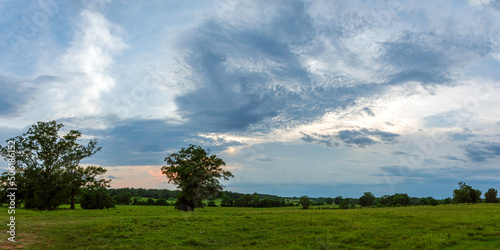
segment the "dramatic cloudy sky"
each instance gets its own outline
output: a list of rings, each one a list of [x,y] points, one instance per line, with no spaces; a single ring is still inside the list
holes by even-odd
[[[106,167],[115,187],[173,188],[160,171],[165,156],[191,144],[201,145],[224,159],[236,178],[223,183],[228,190],[249,193],[256,192],[292,196],[331,196],[358,197],[369,190],[377,196],[402,192],[415,196],[449,197],[460,180],[481,190],[500,187],[500,1],[477,0],[459,1],[194,1],[125,1],[11,0],[0,2],[0,138],[2,142],[26,131],[29,126],[39,121],[56,120],[65,124],[65,131],[76,129],[84,133],[84,139],[96,138],[104,149],[83,163]]]

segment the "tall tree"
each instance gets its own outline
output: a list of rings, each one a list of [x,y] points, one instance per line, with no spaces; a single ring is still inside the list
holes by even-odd
[[[308,196],[301,196],[299,200],[299,204],[301,205],[303,209],[308,209],[309,207],[312,203],[312,202],[309,198]]]
[[[365,192],[364,195],[359,198],[359,205],[361,205],[363,207],[371,206],[375,204],[375,196],[370,192]]]
[[[16,172],[16,183],[22,183],[21,189],[26,208],[36,208],[40,209],[51,210],[55,208],[66,201],[70,192],[67,180],[68,175],[66,171],[73,166],[77,165],[82,159],[92,156],[101,149],[97,144],[97,140],[92,140],[85,146],[81,145],[76,141],[82,136],[79,131],[72,130],[67,134],[61,137],[58,131],[65,125],[56,123],[56,121],[39,122],[28,129],[26,133],[6,141],[15,141],[15,160],[14,165]],[[0,146],[0,154],[5,158],[9,157],[9,152],[6,147]]]
[[[485,194],[485,201],[488,203],[494,203],[498,202],[497,195],[497,190],[493,188],[490,188]]]
[[[201,207],[204,199],[211,195],[216,195],[222,191],[222,186],[219,181],[220,177],[229,180],[229,177],[234,177],[231,171],[223,170],[222,166],[226,163],[215,155],[211,155],[209,150],[207,151],[199,146],[191,145],[187,148],[182,148],[179,152],[170,154],[165,158],[166,166],[162,166],[162,172],[168,177],[168,182],[176,185],[181,191],[177,197],[176,208],[181,211],[192,211],[197,207]]]
[[[454,190],[453,193],[453,202],[456,203],[469,203],[467,204],[473,203],[473,204],[479,201],[481,195],[481,191],[473,189],[472,187],[463,182],[461,182],[457,184],[459,184],[459,188]]]

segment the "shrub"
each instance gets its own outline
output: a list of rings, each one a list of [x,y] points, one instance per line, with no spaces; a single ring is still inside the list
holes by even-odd
[[[80,199],[80,206],[84,209],[104,209],[115,208],[113,201],[108,193],[105,188],[101,187],[100,188],[94,189],[93,190],[83,189]]]

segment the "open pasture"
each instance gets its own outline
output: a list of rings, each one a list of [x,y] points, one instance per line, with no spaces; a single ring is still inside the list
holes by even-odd
[[[343,210],[337,209],[316,209],[302,210],[297,207],[275,208],[228,208],[218,207],[198,209],[194,212],[178,212],[171,206],[118,206],[114,209],[106,210],[71,210],[63,208],[50,212],[16,209],[16,244],[7,241],[7,234],[0,240],[2,248],[21,247],[28,249],[145,249],[166,248],[170,249],[205,248],[235,248],[318,249],[349,248],[432,249],[452,248],[459,249],[500,249],[500,204],[480,204],[468,205],[451,205],[383,208],[370,208]],[[7,209],[2,207],[1,211],[8,220]]]

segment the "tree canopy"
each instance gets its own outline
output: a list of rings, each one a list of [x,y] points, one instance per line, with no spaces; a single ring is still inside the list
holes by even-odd
[[[80,186],[84,185],[90,181],[88,173],[93,172],[91,180],[95,181],[95,175],[105,172],[105,170],[96,172],[88,168],[86,175],[85,170],[78,166],[80,161],[97,153],[101,148],[97,146],[97,140],[90,140],[87,145],[80,145],[77,141],[82,135],[79,131],[71,130],[68,134],[60,136],[59,130],[65,125],[51,121],[49,122],[40,122],[30,127],[26,133],[7,140],[7,142],[14,141],[14,151],[9,150],[8,147],[4,147],[0,146],[0,154],[6,159],[13,154],[15,160],[13,163],[15,170],[15,178],[18,189],[18,198],[24,201],[25,208],[35,208],[48,210],[52,210],[61,204],[66,202],[71,193],[75,193]],[[7,179],[8,174],[7,172],[2,175],[3,180]]]
[[[187,148],[182,148],[179,152],[170,154],[165,158],[166,166],[162,166],[162,171],[167,177],[169,182],[177,186],[181,191],[178,195],[176,204],[176,208],[181,211],[192,211],[197,207],[203,207],[202,201],[211,195],[219,194],[222,190],[222,186],[219,181],[220,177],[229,180],[229,177],[234,177],[231,172],[223,169],[222,166],[225,166],[225,162],[216,156],[210,154],[210,150],[206,150],[199,146],[191,145]]]
[[[463,182],[460,182],[459,184],[458,182],[459,188],[454,190],[453,193],[453,199],[454,203],[469,203],[467,204],[474,203],[472,204],[479,202],[480,198],[482,192],[480,190],[476,190],[474,189],[470,186]]]
[[[371,206],[375,204],[375,196],[370,192],[365,192],[364,195],[359,198],[359,205],[361,205],[363,207]]]
[[[490,188],[485,194],[485,201],[488,203],[494,203],[498,202],[497,195],[497,190],[493,188]]]
[[[309,207],[312,203],[312,202],[309,198],[308,196],[301,196],[299,200],[299,204],[301,205],[303,209],[308,209]]]

